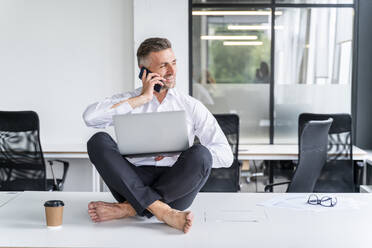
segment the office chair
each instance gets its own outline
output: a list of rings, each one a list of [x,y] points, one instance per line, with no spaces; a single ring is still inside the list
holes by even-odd
[[[322,114],[302,113],[299,118],[299,132],[304,124],[305,123],[310,120],[324,120],[332,117],[333,121],[329,131],[328,156],[328,160],[321,173],[315,187],[315,192],[354,192],[358,191],[357,186],[362,175],[361,170],[357,170],[355,175],[354,175],[352,143],[352,117],[348,114]]]
[[[43,191],[62,190],[69,166],[68,162],[60,160],[49,160],[48,162],[51,167],[53,179],[46,179],[46,167],[44,158],[41,147],[39,135],[39,119],[37,113],[32,111],[0,111],[0,191]],[[61,179],[55,178],[52,166],[54,162],[62,163],[64,167],[63,171],[63,175]]]
[[[234,160],[232,165],[228,168],[212,168],[210,175],[207,181],[203,187],[202,186],[201,192],[236,192],[240,190],[239,180],[240,176],[240,164],[238,160],[239,129],[239,116],[235,114],[215,114],[214,117],[215,117],[223,132],[224,132],[233,152]]]
[[[333,120],[330,117],[328,120],[316,121],[311,121],[304,123],[299,136],[299,161],[291,181],[266,185],[265,188],[265,192],[271,191],[272,187],[279,185],[289,184],[286,192],[313,192],[318,178],[327,160],[327,155],[328,133]]]

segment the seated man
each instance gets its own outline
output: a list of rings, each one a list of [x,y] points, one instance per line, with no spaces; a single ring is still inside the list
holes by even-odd
[[[196,135],[199,139],[202,145],[194,145],[178,156],[168,157],[161,156],[137,158],[126,158],[121,155],[114,140],[106,132],[99,132],[92,136],[87,145],[89,157],[118,203],[92,202],[88,205],[88,211],[91,218],[94,222],[123,218],[137,215],[150,217],[154,215],[161,221],[186,233],[191,227],[194,215],[189,211],[182,211],[189,207],[199,191],[205,183],[212,167],[230,167],[233,161],[233,155],[227,140],[213,115],[198,101],[192,97],[178,91],[174,88],[176,83],[176,59],[170,43],[167,39],[159,38],[150,38],[142,42],[137,52],[138,65],[149,69],[153,73],[144,73],[142,77],[142,87],[130,92],[115,95],[100,102],[89,105],[83,115],[86,125],[90,127],[105,128],[113,123],[113,115],[139,113],[185,110],[189,139],[192,143]],[[162,84],[160,92],[154,91],[154,84]]]

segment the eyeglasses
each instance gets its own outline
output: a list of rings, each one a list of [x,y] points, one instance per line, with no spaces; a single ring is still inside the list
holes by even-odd
[[[315,194],[311,194],[308,199],[307,203],[313,205],[320,205],[326,207],[334,207],[337,203],[337,199],[336,197],[324,196],[323,197],[319,199],[319,197]]]

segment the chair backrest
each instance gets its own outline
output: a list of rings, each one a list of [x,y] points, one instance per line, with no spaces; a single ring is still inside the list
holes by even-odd
[[[299,116],[299,134],[304,124],[311,120],[325,120],[329,118],[333,118],[333,122],[330,128],[328,136],[328,153],[327,162],[321,174],[318,182],[315,188],[317,192],[353,192],[355,189],[353,162],[353,153],[352,149],[353,145],[352,140],[352,119],[350,114],[324,114],[304,113]]]
[[[209,177],[206,183],[201,190],[203,192],[237,192],[240,188],[239,184],[240,170],[238,159],[239,130],[239,116],[236,114],[215,114],[214,116],[223,131],[232,150],[234,158],[233,164],[228,168],[213,168]]]
[[[318,179],[322,169],[326,162],[327,158],[328,133],[333,120],[330,117],[328,120],[318,121],[310,121],[304,124],[299,135],[299,162],[290,184],[286,192],[313,192],[316,182]]]
[[[239,134],[239,116],[236,114],[213,114],[226,137],[228,142],[231,147],[234,157],[234,159],[238,160],[238,154]]]
[[[30,111],[0,111],[0,191],[12,191],[35,190],[46,190],[46,173],[45,164],[41,148],[39,134],[39,119],[37,113]]]

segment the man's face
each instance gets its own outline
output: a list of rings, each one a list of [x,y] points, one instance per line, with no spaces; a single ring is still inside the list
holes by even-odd
[[[175,54],[171,48],[157,52],[152,52],[149,54],[147,59],[149,64],[147,67],[151,72],[157,73],[161,76],[167,80],[163,82],[165,84],[164,85],[163,89],[167,89],[174,88],[176,83],[176,74],[177,70]]]

